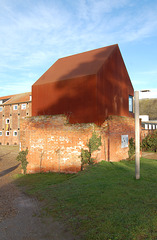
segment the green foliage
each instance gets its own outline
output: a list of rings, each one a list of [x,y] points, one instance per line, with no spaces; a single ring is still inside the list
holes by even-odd
[[[153,98],[155,99],[140,99],[139,104],[140,111],[140,115],[149,115],[150,120],[154,120],[156,119],[157,121],[157,98]]]
[[[130,161],[131,159],[132,161],[135,155],[135,143],[133,138],[130,138],[129,141],[129,149],[128,153]]]
[[[20,161],[21,162],[22,170],[23,168],[23,173],[26,174],[27,168],[27,166],[28,162],[26,157],[28,153],[28,149],[24,150],[26,151],[20,151],[17,157],[17,161]]]
[[[145,151],[151,151],[156,152],[157,150],[157,131],[154,131],[154,132],[148,135],[143,139],[142,144],[142,149]]]
[[[89,151],[87,150],[81,149],[81,160],[82,164],[88,164],[89,163],[90,155]]]
[[[95,132],[96,131],[94,131],[91,138],[90,137],[89,142],[86,143],[88,144],[86,144],[89,150],[87,150],[81,149],[81,159],[82,167],[87,164],[92,165],[94,163],[94,159],[91,156],[94,151],[99,150],[99,146],[101,146],[101,135],[99,138],[97,135]]]

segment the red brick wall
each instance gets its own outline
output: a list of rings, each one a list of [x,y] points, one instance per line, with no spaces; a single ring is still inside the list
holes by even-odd
[[[128,153],[129,147],[122,148],[121,143],[121,136],[124,135],[128,135],[128,139],[136,137],[135,136],[135,127],[134,118],[124,117],[114,116],[110,116],[102,125],[102,135],[104,139],[104,144],[105,150],[104,148],[105,158],[103,158],[107,161],[120,161],[120,160],[128,158]]]
[[[141,139],[143,140],[147,135],[151,134],[155,131],[157,130],[155,129],[150,129],[152,130],[148,129],[143,129],[142,127],[141,134]]]
[[[20,138],[21,146],[21,150],[28,148],[28,153],[27,158],[29,163],[27,167],[27,172],[30,173],[45,171],[44,172],[50,171],[61,172],[76,172],[80,171],[81,167],[81,160],[80,156],[81,152],[81,148],[87,149],[86,143],[92,135],[94,129],[98,135],[101,135],[102,145],[99,151],[96,151],[93,155],[96,159],[96,163],[102,160],[109,161],[117,161],[128,158],[128,147],[124,148],[121,148],[121,135],[128,135],[129,138],[134,136],[134,119],[126,117],[118,117],[114,116],[105,121],[101,127],[99,127],[94,124],[68,124],[66,116],[60,115],[56,116],[42,116],[27,118],[22,120],[20,125],[21,131]]]

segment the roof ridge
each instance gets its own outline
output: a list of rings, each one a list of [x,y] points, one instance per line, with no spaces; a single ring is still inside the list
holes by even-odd
[[[63,57],[59,58],[58,59],[57,61],[61,59],[65,59],[66,58],[75,56],[80,55],[91,52],[93,52],[98,50],[102,50],[106,48],[114,47],[114,48],[118,46],[118,44],[115,44],[107,46],[94,49],[82,52],[78,53],[77,53]]]
[[[112,45],[84,52],[60,58],[43,74],[42,75],[33,85],[41,85],[54,82],[58,82],[63,80],[76,78],[83,77],[89,75],[95,75],[100,69],[104,63],[113,51],[118,48],[119,50],[118,44],[113,44],[115,45]]]
[[[21,93],[10,95],[0,97],[0,99],[10,98],[15,96],[23,94],[27,94],[27,93],[31,94],[33,92],[24,92],[26,93]]]

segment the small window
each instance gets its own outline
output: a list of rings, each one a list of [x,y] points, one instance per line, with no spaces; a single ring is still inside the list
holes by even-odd
[[[153,123],[153,129],[155,129],[155,125]]]
[[[6,124],[9,124],[10,122],[10,120],[8,119],[6,119]]]
[[[151,124],[149,124],[149,129],[152,129]]]
[[[13,134],[13,136],[17,136],[17,131],[14,131]]]
[[[2,107],[0,107],[0,112],[2,112]]]
[[[145,124],[145,129],[148,129],[148,124]]]
[[[6,136],[9,136],[10,135],[9,131],[6,131]]]
[[[129,96],[129,112],[133,112],[133,96]]]
[[[28,100],[32,101],[32,96],[30,95],[29,97],[31,98]]]
[[[13,108],[13,110],[17,110],[18,109],[18,105],[14,105]]]
[[[0,104],[3,104],[3,100],[0,100]]]
[[[0,131],[0,136],[2,136],[2,131]]]
[[[22,104],[21,107],[22,110],[26,109],[26,104]]]

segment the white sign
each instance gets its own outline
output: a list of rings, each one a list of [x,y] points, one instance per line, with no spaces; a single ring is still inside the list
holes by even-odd
[[[125,148],[128,147],[128,135],[121,135],[121,148]]]

